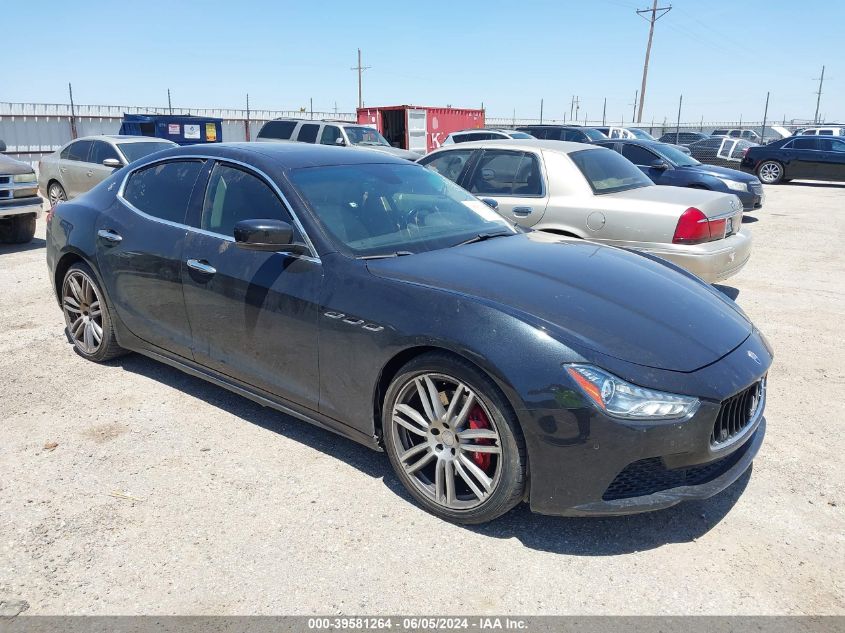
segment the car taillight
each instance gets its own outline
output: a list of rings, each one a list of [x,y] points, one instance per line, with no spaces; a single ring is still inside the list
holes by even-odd
[[[673,243],[680,244],[698,244],[710,241],[711,237],[710,224],[704,213],[695,207],[689,207],[679,218],[673,238]],[[723,223],[723,233],[724,231],[724,220]]]
[[[710,235],[710,241],[721,239],[725,237],[727,219],[719,219],[717,220],[710,220],[708,223]]]

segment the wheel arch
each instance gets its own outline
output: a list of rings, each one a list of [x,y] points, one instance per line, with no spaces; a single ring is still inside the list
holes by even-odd
[[[60,306],[62,302],[61,295],[61,290],[65,275],[70,267],[75,263],[81,262],[86,264],[93,269],[95,268],[90,261],[79,252],[74,250],[63,253],[56,264],[54,271],[54,284],[56,299]]]
[[[552,226],[543,226],[534,228],[536,230],[552,234],[581,239],[585,239],[585,236],[578,234],[568,227]]]

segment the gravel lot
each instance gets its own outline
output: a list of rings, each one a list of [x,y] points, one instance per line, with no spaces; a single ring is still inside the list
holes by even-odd
[[[414,507],[393,476],[386,457],[135,354],[99,367],[75,355],[64,337],[62,319],[46,276],[42,222],[36,241],[25,247],[0,246],[0,425],[0,611],[15,612],[28,605],[27,614],[310,614],[314,613],[583,614],[845,614],[845,432],[845,358],[842,329],[845,318],[845,185],[794,184],[767,188],[766,208],[747,219],[756,239],[751,263],[725,286],[773,343],[777,357],[769,378],[768,437],[750,473],[718,497],[652,514],[616,519],[570,519],[536,516],[521,507],[492,525],[464,529],[441,521]]]

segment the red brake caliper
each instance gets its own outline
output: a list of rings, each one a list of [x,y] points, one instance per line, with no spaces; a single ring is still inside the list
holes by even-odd
[[[477,405],[469,412],[469,429],[487,429],[491,428],[488,418],[481,407]],[[490,465],[492,456],[490,453],[472,452],[472,459],[476,465],[486,472]],[[483,438],[474,441],[479,444],[492,444],[493,440]]]

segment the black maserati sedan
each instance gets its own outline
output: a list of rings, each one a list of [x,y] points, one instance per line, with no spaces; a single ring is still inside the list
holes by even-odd
[[[803,179],[827,181],[845,181],[845,139],[840,139],[822,136],[794,136],[778,140],[765,145],[751,147],[745,154],[740,166],[743,171],[756,174],[763,183],[776,184],[796,179]]]
[[[748,469],[763,440],[767,373],[773,359],[769,344],[737,305],[700,279],[657,257],[517,228],[461,188],[424,167],[374,151],[300,144],[198,145],[163,151],[124,167],[84,195],[54,207],[47,216],[47,262],[70,339],[79,355],[99,363],[131,350],[173,366],[256,401],[386,453],[398,477],[421,507],[460,524],[490,521],[525,500],[534,511],[548,514],[615,515],[669,507],[685,499],[709,497],[727,487]]]

